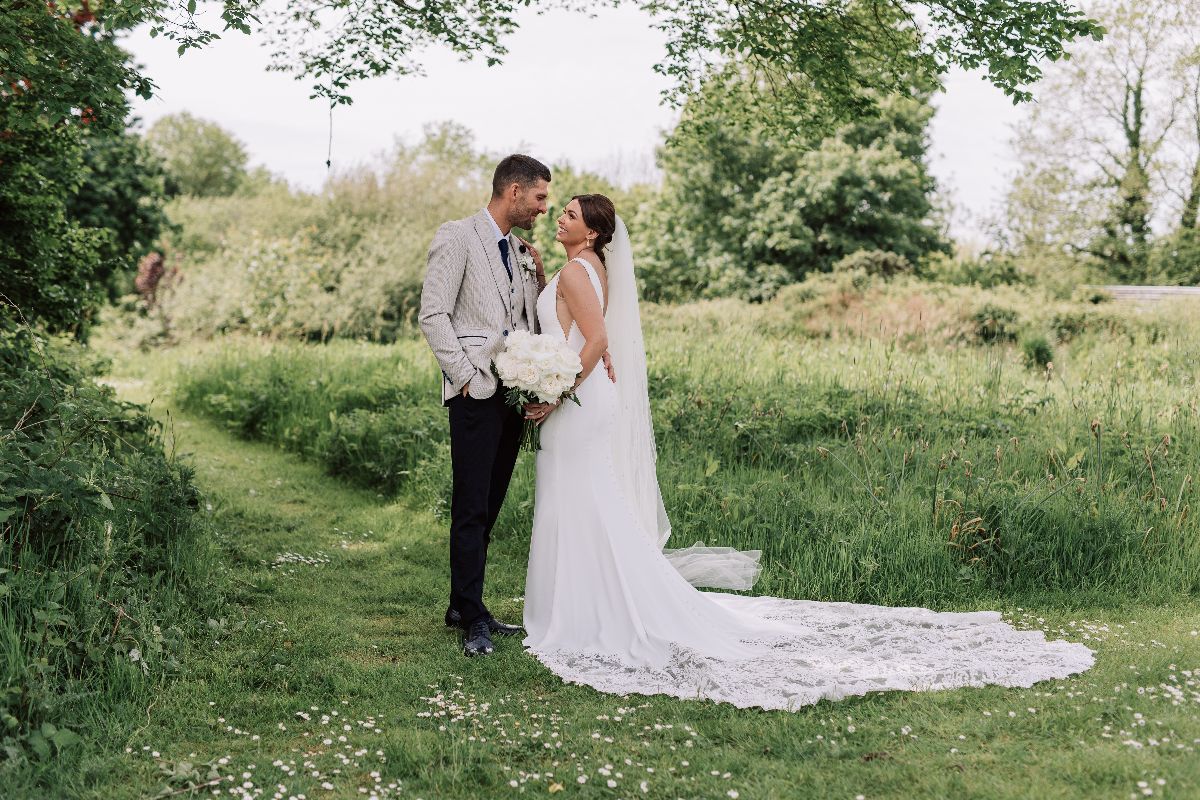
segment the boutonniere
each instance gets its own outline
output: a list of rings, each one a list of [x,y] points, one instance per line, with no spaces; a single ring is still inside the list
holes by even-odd
[[[532,255],[527,246],[523,244],[519,244],[517,250],[517,262],[520,269],[525,273],[532,277],[536,277],[536,265]]]

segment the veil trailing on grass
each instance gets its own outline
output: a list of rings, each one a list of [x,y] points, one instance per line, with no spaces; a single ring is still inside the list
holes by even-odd
[[[761,551],[740,551],[727,547],[706,547],[701,541],[682,549],[664,548],[672,530],[662,499],[656,473],[657,456],[649,401],[646,357],[631,244],[626,226],[618,216],[614,236],[605,251],[609,300],[605,317],[610,353],[617,372],[617,393],[619,400],[619,416],[612,444],[618,481],[644,531],[662,551],[674,568],[693,586],[744,590],[752,587],[758,577]]]

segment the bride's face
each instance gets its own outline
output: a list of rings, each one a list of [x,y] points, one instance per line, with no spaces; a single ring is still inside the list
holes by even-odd
[[[578,199],[572,199],[558,219],[556,240],[568,248],[582,243],[590,236],[594,238],[596,234],[593,230],[589,228],[583,220],[583,215]]]

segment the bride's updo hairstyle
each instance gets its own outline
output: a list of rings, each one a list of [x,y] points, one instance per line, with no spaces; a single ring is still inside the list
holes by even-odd
[[[593,243],[594,250],[602,263],[606,263],[603,248],[612,240],[616,227],[616,215],[615,206],[609,198],[601,194],[581,194],[571,198],[579,202],[582,213],[584,223],[598,234]]]

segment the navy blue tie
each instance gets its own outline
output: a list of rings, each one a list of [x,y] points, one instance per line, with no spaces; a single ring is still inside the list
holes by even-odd
[[[498,242],[504,266],[508,274],[510,281],[513,279],[513,275],[509,260],[509,242],[506,238],[502,238]]]

